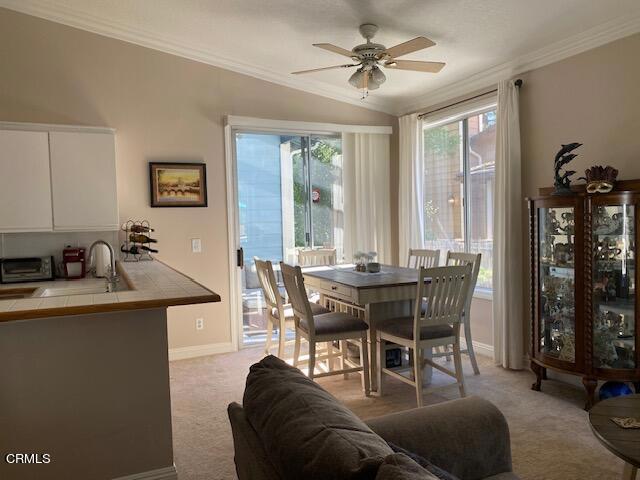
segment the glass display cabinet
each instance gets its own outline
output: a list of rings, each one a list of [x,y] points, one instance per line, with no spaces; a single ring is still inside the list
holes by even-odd
[[[532,389],[540,390],[548,368],[581,376],[587,393],[586,409],[590,408],[594,401],[598,380],[616,380],[634,383],[637,392],[640,387],[640,360],[636,346],[637,277],[636,250],[638,223],[636,208],[640,199],[640,190],[632,190],[590,195],[580,191],[570,196],[543,196],[529,200],[530,223],[531,309],[532,324],[531,367],[537,377]]]

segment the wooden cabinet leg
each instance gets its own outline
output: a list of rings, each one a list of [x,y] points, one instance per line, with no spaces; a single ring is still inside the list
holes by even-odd
[[[547,380],[548,379],[547,376],[547,369],[543,367],[542,368],[542,378],[543,380]]]
[[[535,391],[540,391],[541,389],[541,384],[543,377],[543,367],[532,361],[531,360],[530,366],[532,371],[533,371],[536,376],[536,381],[532,384],[531,389]]]
[[[585,406],[585,410],[589,411],[595,402],[595,392],[597,385],[597,379],[590,377],[583,377],[582,381],[586,391],[587,396]]]

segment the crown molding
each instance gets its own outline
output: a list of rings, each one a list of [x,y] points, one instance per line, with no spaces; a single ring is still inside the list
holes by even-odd
[[[265,81],[329,98],[371,110],[394,114],[394,102],[370,96],[364,100],[360,99],[358,92],[354,89],[337,87],[309,78],[302,78],[252,65],[212,53],[202,46],[188,44],[180,40],[156,34],[138,27],[134,29],[127,25],[68,8],[47,0],[33,0],[26,2],[19,0],[0,0],[0,6],[12,10],[97,34],[131,43],[246,75]]]
[[[462,81],[455,82],[445,87],[437,89],[420,96],[396,109],[395,114],[402,115],[424,109],[482,89],[495,86],[500,80],[551,64],[620,39],[640,32],[640,13],[635,15],[620,17],[592,28],[573,36],[546,46],[537,50],[470,76]]]

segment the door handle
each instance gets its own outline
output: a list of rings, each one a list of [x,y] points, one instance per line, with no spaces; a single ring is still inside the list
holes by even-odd
[[[242,247],[241,246],[238,250],[237,248],[237,266],[241,268],[242,270],[244,267],[244,252]]]

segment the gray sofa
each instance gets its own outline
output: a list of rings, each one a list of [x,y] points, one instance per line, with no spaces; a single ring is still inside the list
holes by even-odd
[[[512,472],[509,433],[505,417],[491,403],[476,396],[383,416],[364,423],[326,391],[299,371],[271,355],[250,368],[242,406],[236,403],[229,404],[228,411],[233,433],[236,470],[240,480],[337,479],[347,478],[356,480],[398,478],[439,478],[423,470],[426,475],[407,472],[398,473],[399,464],[414,461],[391,449],[399,447],[420,456],[461,480],[518,480]]]

